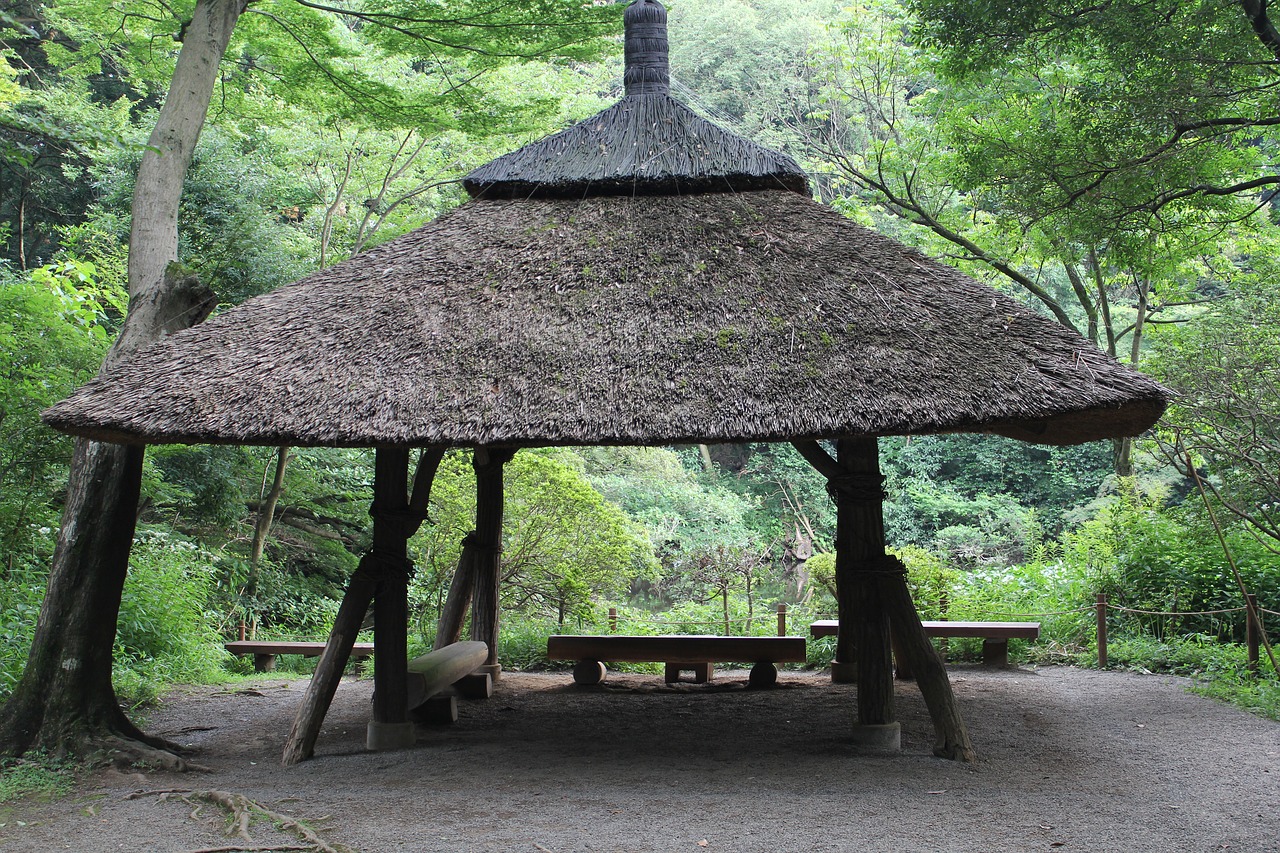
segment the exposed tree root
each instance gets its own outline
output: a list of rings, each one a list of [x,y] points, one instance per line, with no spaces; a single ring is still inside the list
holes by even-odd
[[[112,735],[97,739],[98,753],[119,769],[127,769],[137,767],[144,767],[175,772],[210,772],[210,768],[191,761],[178,754],[181,748],[174,744],[168,744],[163,747],[154,745],[138,740],[117,735]]]
[[[226,811],[229,821],[225,835],[240,837],[250,846],[230,846],[202,849],[193,853],[237,853],[241,851],[309,851],[313,853],[353,853],[347,847],[327,843],[312,829],[298,819],[269,809],[241,794],[217,790],[202,790],[168,789],[130,793],[125,799],[139,799],[144,797],[155,796],[162,800],[176,798],[192,807],[190,818],[198,819],[201,811],[207,803]],[[278,828],[294,835],[304,843],[300,845],[256,845],[249,833],[249,826],[255,817],[265,818]]]

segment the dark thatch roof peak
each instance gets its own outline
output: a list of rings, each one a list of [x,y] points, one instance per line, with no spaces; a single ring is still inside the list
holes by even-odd
[[[657,0],[636,0],[625,10],[625,96],[619,103],[567,129],[498,158],[478,168],[464,178],[464,186],[474,198],[579,198],[602,195],[650,195],[785,189],[808,195],[808,181],[801,167],[788,155],[768,149],[711,123],[670,96],[666,10]]]

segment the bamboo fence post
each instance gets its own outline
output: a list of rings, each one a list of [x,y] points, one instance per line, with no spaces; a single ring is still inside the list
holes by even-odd
[[[1247,594],[1246,623],[1247,671],[1253,675],[1257,675],[1260,668],[1260,633],[1258,621],[1260,613],[1257,602],[1256,594]]]
[[[1096,644],[1099,669],[1105,669],[1108,665],[1108,651],[1107,646],[1108,642],[1107,625],[1107,595],[1099,592],[1096,597]]]
[[[779,603],[777,607],[777,635],[781,637],[786,636],[787,626],[787,605],[784,603]]]

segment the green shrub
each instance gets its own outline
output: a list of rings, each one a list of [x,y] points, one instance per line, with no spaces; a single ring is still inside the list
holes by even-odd
[[[124,700],[136,703],[150,698],[162,685],[178,682],[199,683],[216,679],[226,655],[206,607],[216,580],[212,556],[186,541],[164,533],[147,532],[135,545],[121,603],[115,652],[116,667],[114,675],[117,691]]]
[[[47,570],[24,564],[13,568],[0,586],[0,700],[7,698],[19,680],[25,667],[31,642],[47,583]]]

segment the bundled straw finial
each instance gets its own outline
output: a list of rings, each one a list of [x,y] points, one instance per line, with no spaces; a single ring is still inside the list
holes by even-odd
[[[667,11],[658,0],[634,0],[624,13],[625,33],[625,60],[624,83],[625,95],[665,95],[669,93],[668,41],[666,24]]]

